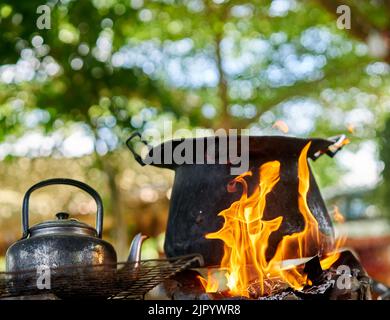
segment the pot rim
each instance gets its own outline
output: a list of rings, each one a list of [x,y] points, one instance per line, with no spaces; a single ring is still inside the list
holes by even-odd
[[[194,148],[198,143],[204,145],[203,149],[208,145],[209,141],[217,146],[221,138],[227,138],[228,144],[231,138],[236,139],[239,151],[241,147],[241,137],[247,137],[249,144],[249,155],[256,155],[261,154],[267,157],[297,157],[303,148],[307,143],[312,142],[308,152],[308,158],[315,160],[320,156],[325,153],[333,157],[342,146],[341,144],[335,151],[330,151],[330,148],[346,138],[344,135],[327,139],[319,138],[300,138],[292,136],[268,135],[261,136],[251,135],[228,135],[226,136],[210,136],[191,138],[177,138],[166,141],[154,147],[148,145],[149,151],[144,159],[134,153],[134,149],[127,143],[130,149],[136,157],[136,160],[142,165],[149,164],[158,167],[174,169],[181,165],[176,163],[157,163],[153,161],[153,154],[159,154],[163,155],[165,150],[173,150],[183,143],[187,143]]]

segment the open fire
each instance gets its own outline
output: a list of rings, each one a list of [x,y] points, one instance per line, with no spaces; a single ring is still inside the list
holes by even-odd
[[[266,254],[271,234],[279,229],[283,220],[283,212],[276,218],[272,220],[264,220],[264,214],[267,202],[267,196],[280,181],[280,161],[271,161],[263,164],[259,169],[259,183],[253,192],[249,194],[247,180],[253,176],[253,172],[249,171],[235,178],[228,187],[230,192],[236,191],[238,183],[242,188],[242,194],[239,200],[235,201],[229,208],[218,214],[225,219],[221,230],[206,235],[206,239],[221,239],[224,244],[224,253],[221,263],[220,269],[224,271],[229,296],[237,296],[250,297],[250,292],[255,287],[259,295],[272,294],[272,288],[281,283],[296,290],[301,290],[306,286],[312,284],[305,271],[302,264],[296,263],[297,259],[307,258],[318,255],[322,270],[328,270],[339,257],[338,249],[343,242],[342,237],[333,242],[332,249],[325,252],[320,248],[323,239],[330,236],[321,233],[316,220],[309,208],[307,201],[307,196],[310,185],[310,175],[307,156],[311,141],[301,151],[298,161],[298,207],[304,221],[304,228],[299,232],[284,236],[278,245],[275,253],[272,258],[267,260]],[[223,286],[222,281],[209,272],[206,279],[199,277],[206,292],[217,292]]]

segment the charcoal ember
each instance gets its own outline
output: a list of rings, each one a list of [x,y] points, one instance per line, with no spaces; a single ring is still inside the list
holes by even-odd
[[[277,300],[302,300],[302,298],[301,298],[293,292],[291,291],[284,291],[282,292],[268,296],[261,297],[257,300],[264,300],[268,301]]]
[[[243,296],[233,296],[229,297],[225,297],[223,300],[229,301],[232,300],[251,300],[250,298]]]
[[[331,289],[333,285],[333,283],[329,281],[318,285],[316,285],[312,286],[305,290],[304,289],[304,294],[309,295],[326,295]]]
[[[228,300],[226,301],[233,300],[249,300],[251,299],[243,296],[231,296],[224,292],[219,292],[217,293],[205,293],[199,296],[199,300]]]
[[[145,297],[146,299],[175,300],[198,300],[201,295],[204,294],[204,289],[201,284],[197,276],[201,275],[197,271],[193,270],[184,270],[152,289]]]
[[[306,287],[301,291],[294,291],[296,295],[305,300],[371,300],[370,283],[369,279],[359,279],[355,276],[351,275],[343,275],[344,278],[340,278],[341,275],[334,272],[327,271],[329,272],[324,273],[323,279],[323,283],[316,285]]]
[[[263,295],[269,295],[271,292],[270,288],[264,284],[264,291],[262,295],[261,289],[262,291],[261,286],[259,282],[254,282],[256,283],[252,283],[248,288],[248,291],[250,298],[255,299],[257,299]]]
[[[340,253],[339,258],[332,266],[330,270],[333,275],[334,286],[329,299],[336,300],[372,300],[371,287],[371,281],[363,267],[354,253],[349,250],[345,250]]]
[[[334,285],[330,293],[329,300],[370,300],[372,299],[370,287],[370,282],[364,279],[359,279],[353,275],[342,275],[336,274],[335,281]],[[345,280],[340,280],[340,276],[345,277]]]
[[[254,299],[258,299],[262,296],[269,296],[273,294],[275,294],[287,289],[288,288],[288,284],[280,279],[276,278],[268,278],[263,280],[263,283],[258,280],[252,282],[248,288],[248,291],[250,298]],[[263,294],[262,292],[262,288],[261,284],[263,284]]]
[[[290,288],[287,283],[278,278],[267,278],[261,284],[260,279],[252,281],[247,289],[250,297],[232,296],[226,292],[206,293],[198,278],[199,272],[192,270],[187,270],[180,273],[173,277],[169,281],[165,281],[163,285],[165,296],[169,299],[218,300],[240,300],[244,299],[271,300],[371,300],[371,280],[355,255],[351,251],[343,250],[338,259],[329,270],[322,270],[319,257],[314,257],[301,266],[311,282],[300,291]],[[389,299],[386,289],[385,292],[384,299]]]
[[[307,262],[304,269],[310,279],[314,285],[305,287],[302,291],[296,292],[296,294],[304,299],[310,299],[351,300],[371,300],[370,279],[357,258],[350,250],[343,250],[337,260],[329,270],[320,272],[321,265],[318,257]]]
[[[154,287],[152,290],[148,291],[144,297],[145,300],[172,300],[173,298],[174,292],[175,292],[180,289],[178,288],[180,287],[178,282],[174,280],[168,279]]]
[[[276,297],[277,298],[281,300],[302,300],[301,298],[294,293],[292,292],[284,292],[280,294],[279,293],[280,297],[280,299],[278,295]]]
[[[332,281],[326,281],[322,283],[321,284],[309,286],[305,288],[301,291],[294,291],[295,294],[299,297],[305,300],[325,300],[329,299],[329,296],[332,289],[333,283]]]
[[[371,300],[370,287],[369,281],[364,281],[359,279],[355,276],[351,275],[342,275],[346,278],[341,279],[339,274],[332,272],[327,272],[323,283],[318,285],[314,285],[306,288],[302,291],[296,292],[296,294],[306,300]]]
[[[147,293],[145,297],[146,300],[157,300],[155,299],[162,300],[214,300],[205,296],[204,290],[198,287],[188,287],[184,286],[179,282],[177,280],[169,279],[160,284]]]

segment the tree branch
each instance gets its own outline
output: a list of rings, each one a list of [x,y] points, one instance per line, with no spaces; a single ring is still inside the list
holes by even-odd
[[[281,87],[274,90],[279,92],[275,97],[275,98],[267,100],[265,104],[261,104],[261,109],[258,111],[257,118],[266,112],[272,109],[278,105],[290,99],[298,97],[309,97],[328,87],[330,82],[335,79],[341,79],[345,73],[345,69],[340,67],[340,63],[328,69],[323,77],[314,81],[307,82],[309,81],[302,80],[290,87]],[[249,125],[254,122],[253,119],[234,119],[233,123],[236,128],[245,128]],[[368,62],[363,59],[357,63],[353,63],[345,67],[348,69],[353,67],[354,72],[360,70],[366,66]],[[348,87],[356,85],[360,80],[360,76],[354,76],[349,78],[353,81],[352,82],[345,79],[343,86]],[[248,102],[257,105],[256,101],[246,101]],[[341,86],[336,86],[340,88]]]
[[[206,11],[210,18],[209,25],[210,30],[214,33],[215,57],[215,61],[218,73],[219,79],[217,87],[218,89],[218,94],[220,102],[220,120],[215,124],[215,128],[222,128],[227,129],[231,128],[231,118],[228,111],[229,107],[228,84],[227,78],[223,69],[223,56],[221,52],[221,43],[223,39],[223,28],[221,27],[229,17],[230,5],[219,5],[217,6],[210,1],[206,1],[207,10]],[[217,23],[213,23],[214,21],[211,17],[217,17]]]
[[[349,1],[347,4],[351,8],[351,29],[348,30],[354,37],[362,41],[367,42],[368,39],[372,32],[376,32],[382,36],[384,41],[388,44],[388,47],[390,47],[390,32],[387,30],[383,30],[383,28],[380,28],[370,21],[354,6]],[[317,2],[331,14],[337,16],[337,10],[338,6],[346,4],[343,0],[317,0]],[[390,50],[387,51],[386,55],[382,59],[390,64]],[[387,8],[390,11],[390,2],[388,0],[384,1],[386,10]]]
[[[359,14],[357,9],[352,7],[351,3],[346,4],[351,8],[351,27],[348,31],[352,34],[357,38],[363,41],[367,41],[367,37],[369,36],[370,32],[374,27],[372,24],[366,21],[366,18]],[[342,5],[346,5],[345,1],[339,0],[317,0],[317,2],[331,14],[337,18],[338,17],[337,12],[337,8]]]

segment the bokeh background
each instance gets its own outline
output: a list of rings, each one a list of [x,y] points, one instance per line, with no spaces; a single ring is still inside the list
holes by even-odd
[[[17,1],[1,0],[0,9],[0,269],[4,269],[4,255],[8,246],[21,237],[20,215],[22,197],[29,186],[41,180],[53,177],[68,177],[87,182],[103,196],[106,211],[104,236],[116,246],[120,259],[125,259],[131,239],[137,231],[151,235],[143,250],[144,258],[161,257],[173,173],[167,170],[138,166],[123,143],[132,131],[150,128],[162,129],[163,121],[172,121],[175,128],[247,128],[254,134],[280,134],[288,126],[288,135],[304,137],[328,137],[346,132],[352,142],[333,159],[322,157],[312,165],[331,214],[337,206],[347,220],[342,224],[335,222],[339,231],[348,234],[347,245],[354,247],[372,277],[390,284],[390,164],[390,42],[390,2],[385,0],[152,0],[105,0]],[[94,203],[86,195],[68,187],[49,187],[33,194],[31,206],[31,222],[35,223],[50,219],[60,210],[67,210],[76,218],[94,224]],[[343,3],[351,8],[351,29],[338,29],[336,8]],[[37,29],[37,8],[44,3],[51,8],[50,30]]]

